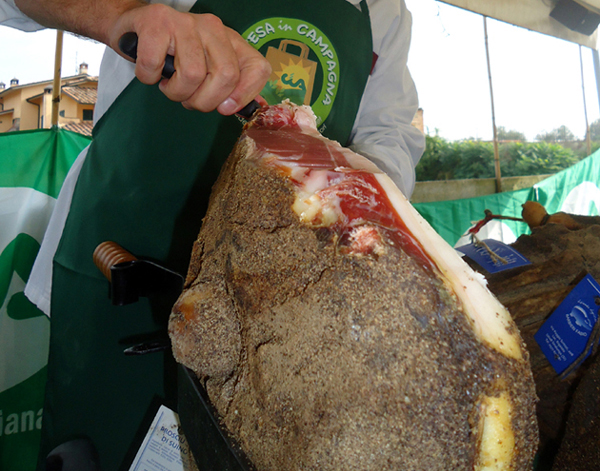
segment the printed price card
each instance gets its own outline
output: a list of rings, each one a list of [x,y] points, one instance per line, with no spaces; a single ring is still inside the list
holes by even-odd
[[[478,264],[489,273],[494,273],[530,264],[531,262],[516,250],[509,246],[499,241],[492,239],[487,239],[483,241],[489,249],[493,251],[496,256],[493,260],[489,251],[485,246],[470,244],[455,248]]]
[[[161,405],[129,470],[130,471],[189,471],[196,469],[193,460],[187,441],[182,432],[178,416],[175,412],[165,406]]]
[[[534,336],[534,338],[553,367],[558,375],[572,364],[584,353],[594,327],[597,321],[600,297],[600,286],[590,274],[581,280],[545,322]],[[591,350],[581,361],[591,354]]]

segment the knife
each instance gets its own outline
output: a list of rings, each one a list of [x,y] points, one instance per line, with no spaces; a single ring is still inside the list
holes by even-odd
[[[135,61],[137,58],[138,36],[135,32],[128,32],[121,37],[118,44],[121,51]],[[256,100],[253,100],[235,114],[245,119],[249,120],[256,111],[262,107]],[[165,58],[165,64],[161,74],[165,79],[170,79],[176,71],[174,65],[174,56],[168,54]]]

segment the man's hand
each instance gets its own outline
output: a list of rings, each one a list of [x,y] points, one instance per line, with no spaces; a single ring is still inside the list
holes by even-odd
[[[141,82],[148,84],[160,83],[160,90],[172,100],[181,102],[187,108],[208,112],[217,109],[221,114],[228,115],[237,112],[260,93],[271,71],[268,62],[236,32],[224,25],[219,18],[210,14],[200,14],[180,13],[167,6],[157,4],[131,9],[122,14],[109,33],[109,45],[126,58],[118,49],[118,41],[125,32],[134,31],[138,36],[136,75]],[[166,54],[174,55],[175,74],[168,81],[160,78]]]
[[[144,84],[154,84],[160,81],[160,89],[169,99],[183,103],[183,107],[207,112],[216,109],[220,114],[229,115],[240,110],[260,93],[271,72],[268,62],[236,32],[222,24],[220,19],[210,14],[181,13],[165,5],[143,3],[139,0],[16,0],[17,5],[23,12],[42,25],[68,31],[103,42],[129,60],[118,47],[119,37],[128,32],[134,32],[139,36],[135,74]],[[161,79],[161,73],[167,53],[174,56],[175,73],[170,80]]]

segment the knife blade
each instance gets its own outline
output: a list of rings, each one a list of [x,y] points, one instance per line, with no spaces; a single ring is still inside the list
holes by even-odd
[[[121,51],[135,61],[137,58],[138,36],[135,32],[126,32],[119,40],[118,44]],[[245,119],[249,120],[257,110],[261,108],[261,105],[255,100],[253,100],[235,114]],[[176,71],[174,65],[174,56],[166,54],[165,61],[161,75],[166,79],[170,79]]]

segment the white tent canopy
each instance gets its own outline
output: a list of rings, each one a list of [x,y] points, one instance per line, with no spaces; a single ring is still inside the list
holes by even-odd
[[[559,0],[440,0],[446,3],[492,18],[532,30],[586,46],[597,50],[597,31],[589,36],[571,30],[549,15]],[[578,3],[595,12],[600,12],[600,0],[589,0],[583,1],[577,0]]]

